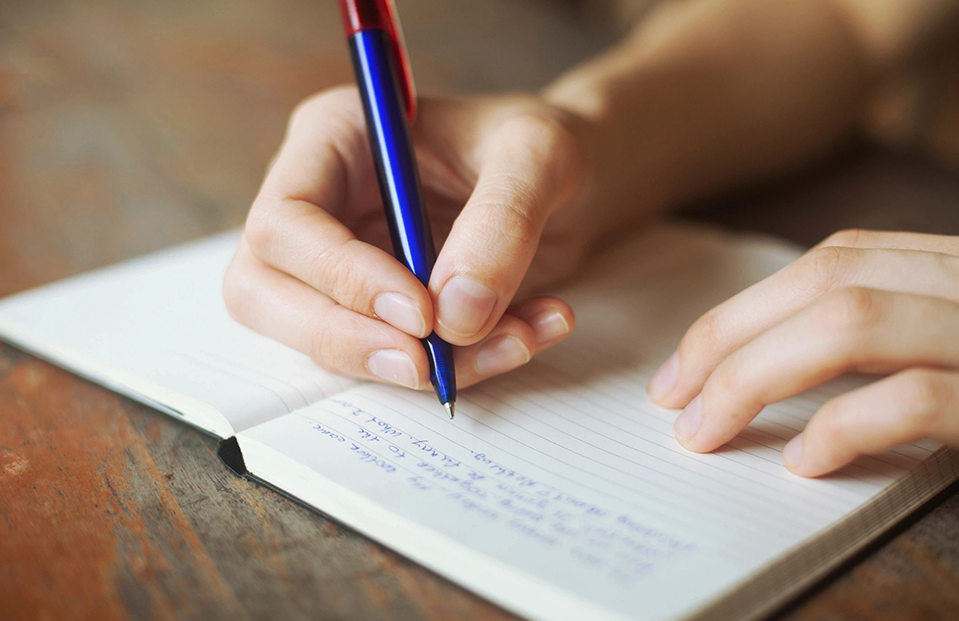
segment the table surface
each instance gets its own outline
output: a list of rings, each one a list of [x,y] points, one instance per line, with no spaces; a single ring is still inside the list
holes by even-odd
[[[334,8],[300,0],[155,2],[91,0],[81,3],[3,0],[0,17],[0,296],[240,224],[293,103],[317,89],[350,78]],[[231,475],[215,458],[215,439],[5,345],[0,345],[0,620],[85,618],[322,619],[506,619],[510,615],[410,562],[265,488]],[[861,226],[959,233],[959,179],[916,157],[855,148],[783,182],[688,210],[691,217],[780,235],[808,245],[838,227]],[[537,85],[603,43],[603,36],[539,2],[487,0],[461,4],[453,16],[442,0],[406,0],[402,6],[419,80],[428,87],[485,89]],[[853,565],[776,616],[793,620],[954,618],[959,610],[959,497],[948,494],[944,501]],[[517,12],[536,17],[532,31],[517,28]]]

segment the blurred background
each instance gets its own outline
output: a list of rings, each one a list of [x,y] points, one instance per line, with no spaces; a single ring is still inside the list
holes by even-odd
[[[288,113],[299,100],[320,89],[353,80],[335,0],[83,0],[1,0],[0,5],[0,266],[0,295],[241,224],[271,156],[280,143]],[[650,0],[397,0],[419,89],[470,92],[541,87],[569,66],[612,43],[649,9]],[[941,213],[952,214],[959,189],[959,35],[892,79],[862,121],[870,138],[865,155],[845,156],[856,175],[863,160],[878,183],[869,200],[906,205],[919,194],[941,204]],[[883,218],[862,221],[853,215],[833,217],[826,226],[889,224]],[[827,187],[824,200],[837,209],[850,201]],[[744,198],[741,222],[754,218]],[[929,228],[936,217],[915,223],[915,228]],[[888,184],[909,176],[909,187]]]

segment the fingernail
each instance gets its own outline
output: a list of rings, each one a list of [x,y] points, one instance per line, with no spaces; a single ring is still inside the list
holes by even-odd
[[[535,332],[537,346],[547,343],[564,336],[570,332],[570,328],[568,323],[564,316],[560,313],[555,311],[547,311],[534,316],[529,320],[529,324]]]
[[[473,279],[462,276],[455,276],[447,282],[437,298],[437,320],[449,331],[459,336],[470,337],[479,332],[489,319],[497,298],[493,290]]]
[[[782,452],[782,459],[785,466],[790,469],[794,469],[800,464],[802,457],[802,435],[801,433],[797,435],[787,443]]]
[[[531,353],[524,343],[515,337],[507,335],[493,339],[481,346],[475,361],[475,367],[478,373],[483,376],[490,376],[508,371],[527,363],[531,358]]]
[[[652,377],[647,386],[647,392],[652,398],[657,399],[667,396],[672,390],[676,384],[678,377],[678,353],[674,352],[660,367]]]
[[[399,329],[414,336],[423,336],[426,332],[425,320],[418,306],[407,296],[393,292],[380,294],[376,297],[373,304],[373,312],[377,317]]]
[[[698,395],[693,401],[689,403],[676,420],[674,424],[674,430],[677,435],[685,440],[689,440],[696,434],[701,424],[701,399]]]
[[[399,350],[388,349],[375,351],[367,360],[367,368],[374,375],[390,382],[415,389],[419,389],[419,375],[409,355]]]

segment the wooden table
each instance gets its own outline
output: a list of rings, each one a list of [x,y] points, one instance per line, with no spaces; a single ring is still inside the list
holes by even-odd
[[[5,0],[0,8],[0,296],[240,224],[293,103],[321,87],[350,79],[334,6],[301,0],[160,2],[89,0],[81,3]],[[467,592],[271,491],[233,476],[214,458],[214,439],[5,345],[0,345],[0,620],[97,618],[314,619],[502,619],[510,616]],[[787,183],[692,210],[694,217],[778,233],[807,244],[844,225],[885,226],[959,233],[959,181],[914,158],[859,149]],[[602,44],[603,37],[539,2],[488,0],[458,3],[454,15],[443,0],[406,0],[402,5],[420,85],[455,88],[532,87]],[[959,610],[959,497],[950,497],[877,550],[779,615],[789,619],[955,619]],[[530,32],[517,27],[517,11],[537,18]],[[817,213],[790,206],[818,204]]]

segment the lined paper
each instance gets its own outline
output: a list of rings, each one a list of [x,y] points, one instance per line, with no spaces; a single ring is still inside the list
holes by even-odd
[[[766,409],[741,435],[711,455],[696,455],[681,449],[671,434],[675,413],[656,407],[645,398],[644,384],[699,314],[786,264],[799,254],[795,248],[759,238],[736,238],[708,230],[663,226],[605,254],[562,294],[577,312],[577,331],[569,340],[516,371],[461,392],[456,420],[450,423],[432,395],[345,379],[323,372],[306,357],[232,322],[219,295],[222,276],[235,247],[237,233],[231,232],[14,296],[0,302],[0,336],[64,366],[225,438],[235,432],[250,472],[390,547],[503,606],[534,619],[634,618],[668,619],[715,613],[715,618],[741,618],[756,613],[807,582],[957,477],[959,453],[925,440],[858,460],[840,473],[817,481],[794,477],[781,466],[780,451],[824,401],[865,382],[864,378],[843,378]]]
[[[347,388],[355,383],[320,370],[305,356],[237,324],[228,315],[220,294],[223,274],[237,244],[238,232],[229,232],[13,296],[0,302],[0,335],[91,378],[135,397],[149,400],[222,437],[299,408]]]
[[[708,308],[794,259],[796,250],[764,241],[734,242],[715,234],[663,228],[609,255],[565,296],[577,311],[577,332],[569,341],[519,370],[462,392],[454,422],[447,421],[432,395],[375,385],[361,385],[238,435],[250,471],[367,534],[501,604],[535,619],[580,618],[598,613],[626,618],[672,619],[695,611],[777,558],[846,517],[915,470],[939,447],[925,441],[860,460],[839,474],[813,481],[796,477],[782,467],[779,451],[826,399],[863,383],[863,379],[845,378],[766,409],[742,435],[714,454],[698,455],[682,450],[671,434],[675,413],[656,407],[644,396],[645,383],[691,322]]]

